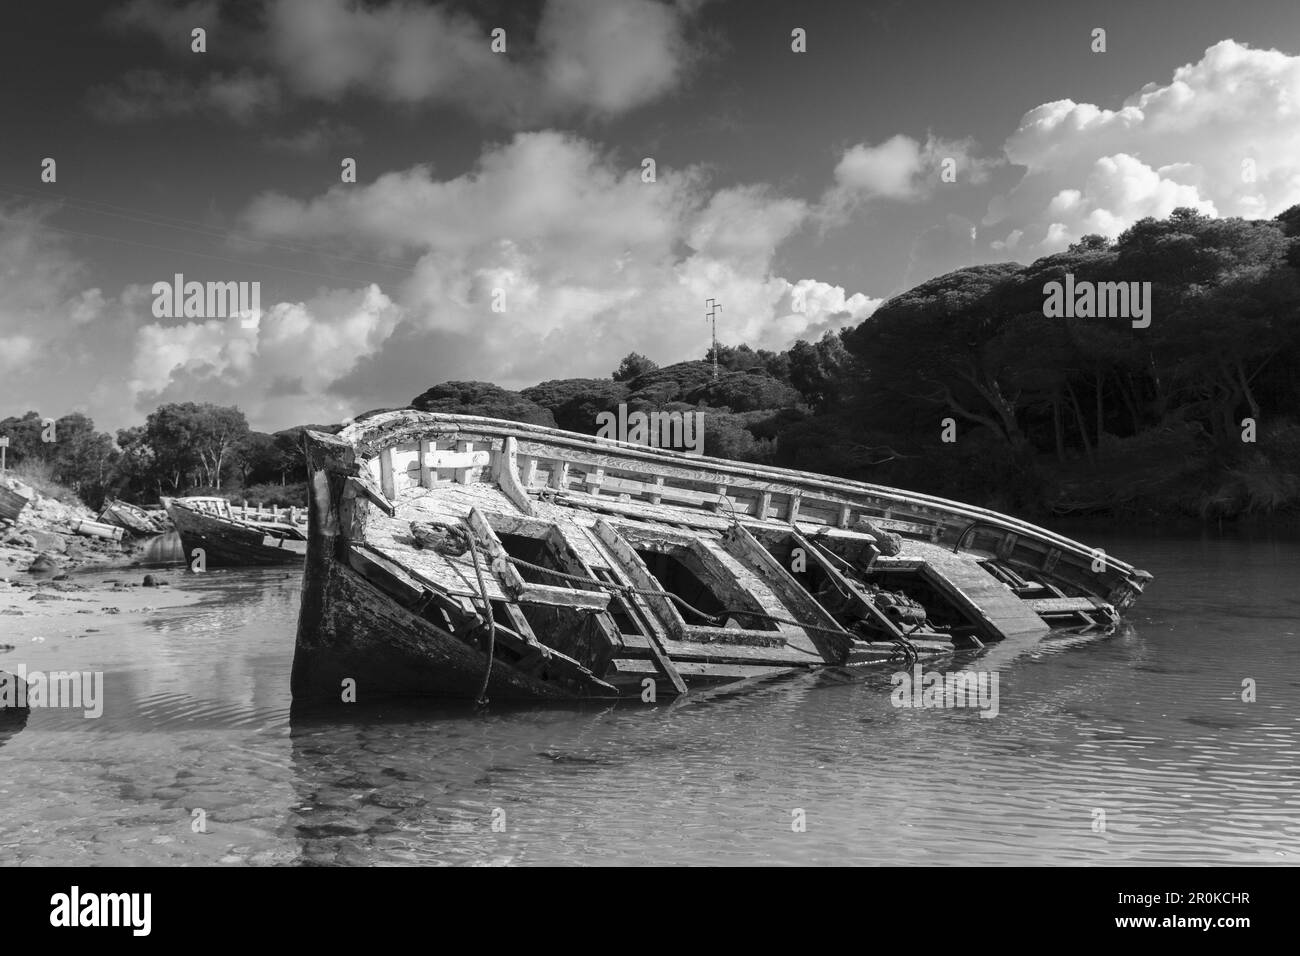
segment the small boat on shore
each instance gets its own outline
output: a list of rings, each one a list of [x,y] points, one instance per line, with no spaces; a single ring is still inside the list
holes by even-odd
[[[1106,628],[1140,595],[1151,575],[1083,544],[996,512],[882,486],[623,443],[546,427],[475,417],[400,410],[360,418],[337,435],[308,431],[304,439],[308,468],[310,534],[292,676],[294,700],[335,700],[351,686],[357,700],[412,695],[463,698],[585,699],[682,695],[696,687],[801,670],[917,659],[1014,637],[1037,637],[1059,626]]]
[[[33,493],[29,487],[15,481],[10,488],[10,482],[0,483],[0,519],[5,519],[11,521],[17,521],[21,513],[30,501]]]
[[[303,560],[307,547],[305,530],[302,525],[275,511],[265,515],[244,509],[237,514],[228,501],[219,497],[193,496],[161,499],[180,538],[187,563],[194,559],[196,549],[201,549],[205,567],[297,564]]]
[[[164,533],[172,529],[165,511],[150,511],[119,499],[110,498],[106,500],[97,518],[99,522],[119,526],[136,537],[145,537]]]

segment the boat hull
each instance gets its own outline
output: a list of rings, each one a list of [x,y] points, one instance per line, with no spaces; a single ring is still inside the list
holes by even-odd
[[[278,544],[269,547],[265,542],[268,537],[266,529],[242,522],[196,511],[174,501],[167,504],[167,510],[179,535],[187,562],[194,562],[197,550],[201,548],[205,567],[221,567],[299,565],[303,562],[305,550],[293,550]]]
[[[476,699],[490,666],[489,698],[571,699],[673,696],[702,685],[849,664],[891,664],[902,653],[935,656],[1008,638],[1029,639],[1067,621],[1105,629],[1138,597],[1151,576],[1104,553],[1006,515],[896,489],[615,443],[539,426],[405,410],[364,417],[336,436],[308,431],[305,439],[310,494],[308,546],[292,680],[294,700],[373,700],[397,695]],[[917,631],[881,609],[909,614],[909,593],[935,602],[951,621]],[[478,543],[484,553],[437,552],[446,529]],[[902,535],[901,553],[877,549]],[[704,612],[681,596],[698,593]]]
[[[163,533],[168,529],[165,521],[154,519],[149,512],[121,501],[111,500],[106,502],[98,518],[100,522],[108,523],[121,527],[137,537],[145,537]]]
[[[313,576],[315,589],[329,595],[327,600],[304,601],[291,677],[291,689],[295,701],[361,702],[390,697],[430,697],[471,700],[478,698],[490,662],[484,648],[469,643],[396,604],[390,597],[347,567],[330,561]],[[561,700],[619,696],[595,682],[586,687],[557,685],[520,672],[502,660],[493,660],[487,693],[491,699]]]

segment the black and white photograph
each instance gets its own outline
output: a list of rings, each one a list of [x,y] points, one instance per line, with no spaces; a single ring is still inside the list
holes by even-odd
[[[149,936],[149,894],[112,894],[111,867],[268,872],[267,894],[306,867],[805,867],[1213,870],[1209,876],[1115,885],[1086,914],[1116,937],[1157,927],[1248,939],[1254,900],[1235,876],[1300,863],[1300,6],[1292,0],[881,2],[829,0],[54,0],[5,8],[0,51],[0,868],[72,873],[28,923]]]

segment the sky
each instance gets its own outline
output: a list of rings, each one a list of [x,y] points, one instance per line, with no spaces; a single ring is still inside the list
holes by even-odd
[[[106,431],[137,424],[160,402],[205,401],[239,405],[259,431],[342,419],[371,408],[398,406],[442,380],[486,380],[513,389],[560,377],[607,377],[632,350],[664,364],[702,357],[710,342],[705,300],[719,301],[718,340],[777,350],[865,320],[887,298],[953,268],[994,261],[1030,262],[1092,232],[1114,237],[1139,219],[1187,205],[1216,216],[1270,217],[1300,201],[1300,5],[1291,0],[1095,2],[1064,7],[1036,2],[778,2],[774,0],[494,0],[471,2],[316,0],[130,0],[100,4],[51,0],[6,10],[0,60],[0,414],[84,412]],[[250,319],[216,307],[188,316],[158,315],[156,283],[259,282],[259,312]]]

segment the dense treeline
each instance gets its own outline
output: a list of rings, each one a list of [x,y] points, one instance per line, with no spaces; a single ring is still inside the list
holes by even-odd
[[[416,408],[475,414],[597,433],[600,415],[625,404],[629,412],[704,412],[705,454],[786,466],[935,493],[1033,516],[1094,513],[1216,517],[1300,511],[1300,262],[1300,205],[1272,220],[1215,219],[1181,208],[1164,220],[1143,219],[1112,242],[1095,235],[1027,266],[1014,263],[969,267],[932,280],[893,298],[862,324],[780,352],[720,345],[715,380],[712,356],[661,368],[646,356],[631,353],[608,378],[548,380],[517,393],[486,382],[445,382],[414,398]],[[252,432],[239,409],[184,403],[160,406],[142,425],[105,436],[82,414],[55,421],[56,441],[42,440],[49,424],[35,413],[0,421],[0,434],[11,435],[10,462],[38,463],[93,505],[109,493],[143,501],[187,491],[248,492],[248,497],[302,504],[300,436],[304,425],[271,434]],[[1059,317],[1045,309],[1050,284],[1067,282],[1077,287],[1090,283],[1149,284],[1149,316]]]
[[[69,488],[91,507],[98,508],[108,496],[151,502],[166,494],[247,492],[249,497],[270,504],[304,504],[300,444],[302,428],[334,426],[299,426],[271,434],[252,431],[239,408],[195,403],[173,403],[160,406],[141,425],[118,430],[115,438],[94,429],[93,420],[79,413],[53,420],[29,410],[24,416],[0,419],[0,435],[9,435],[8,463],[21,477],[39,484]]]

